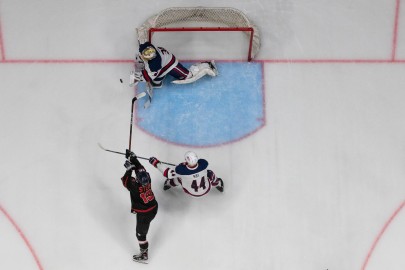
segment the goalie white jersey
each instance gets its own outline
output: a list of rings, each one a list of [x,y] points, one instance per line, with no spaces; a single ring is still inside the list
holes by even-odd
[[[157,163],[157,167],[163,174],[165,176],[171,180],[173,186],[181,185],[184,191],[189,194],[193,196],[198,197],[202,196],[206,194],[210,191],[212,185],[211,183],[213,179],[209,179],[213,177],[208,177],[208,162],[204,159],[199,159],[196,167],[192,168],[188,167],[186,163],[182,163],[176,166],[174,169],[166,166],[161,163]]]
[[[214,77],[218,75],[218,72],[214,61],[203,62],[194,64],[188,69],[183,66],[176,58],[173,54],[164,48],[155,46],[149,42],[145,42],[139,46],[139,52],[136,57],[135,64],[135,70],[132,77],[130,75],[130,84],[135,85],[139,82],[144,80],[151,84],[153,88],[158,88],[162,86],[164,78],[169,75],[176,79],[171,83],[182,84],[191,83],[207,75]]]
[[[178,61],[174,55],[165,49],[161,47],[156,47],[156,51],[157,55],[156,60],[144,61],[144,68],[145,70],[144,77],[150,76],[148,77],[153,81],[160,81],[172,70],[177,67]],[[188,73],[188,69],[184,68],[177,71],[181,74],[180,77],[187,77]]]

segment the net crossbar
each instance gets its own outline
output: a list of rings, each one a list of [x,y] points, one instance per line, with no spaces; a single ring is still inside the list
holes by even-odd
[[[246,33],[249,38],[249,46],[248,59],[249,61],[256,56],[260,48],[260,36],[257,26],[243,13],[237,9],[226,7],[220,8],[222,7],[174,7],[163,10],[159,13],[152,16],[145,21],[141,26],[137,28],[138,42],[143,43],[147,41],[151,41],[153,32],[198,31],[240,31]],[[186,26],[191,23],[199,23],[199,26]]]

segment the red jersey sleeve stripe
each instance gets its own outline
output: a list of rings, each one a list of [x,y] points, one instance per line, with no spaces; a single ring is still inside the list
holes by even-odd
[[[161,69],[156,77],[158,77],[162,74],[166,72],[175,62],[175,58],[173,55],[169,63],[166,65]]]
[[[169,169],[168,167],[164,172],[163,175],[167,178],[168,177],[168,173]]]

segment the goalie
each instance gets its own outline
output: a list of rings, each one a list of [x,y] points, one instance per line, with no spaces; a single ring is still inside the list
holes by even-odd
[[[161,47],[156,47],[148,41],[139,46],[139,52],[136,56],[135,63],[135,70],[130,73],[130,86],[134,86],[143,81],[150,83],[153,88],[158,88],[162,87],[163,81],[168,74],[176,79],[171,83],[180,84],[186,84],[194,82],[206,75],[213,77],[217,76],[218,72],[214,61],[202,62],[194,64],[188,69],[181,64],[172,53]]]

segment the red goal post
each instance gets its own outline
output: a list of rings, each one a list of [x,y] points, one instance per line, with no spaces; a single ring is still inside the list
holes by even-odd
[[[227,7],[173,7],[164,10],[148,18],[141,26],[136,29],[139,43],[143,43],[152,40],[152,36],[154,32],[176,32],[199,31],[211,31],[222,32],[237,31],[245,33],[249,37],[248,61],[251,61],[257,54],[260,48],[260,36],[257,26],[242,12],[236,9]],[[198,27],[193,25],[198,23]],[[191,24],[192,26],[186,26]]]

